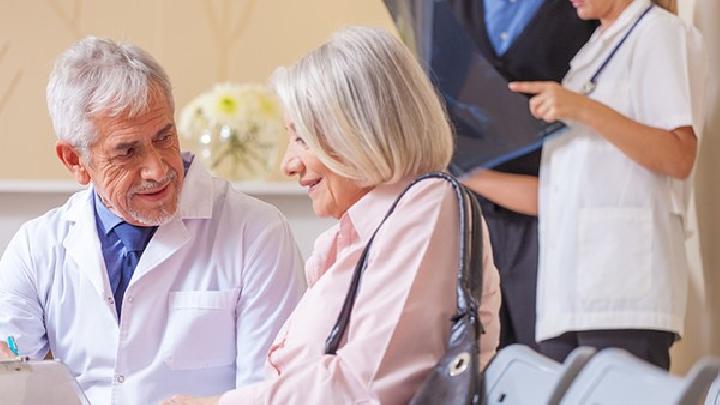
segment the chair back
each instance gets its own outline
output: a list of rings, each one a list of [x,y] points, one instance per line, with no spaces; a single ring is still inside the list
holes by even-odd
[[[561,405],[578,405],[582,404],[605,405],[641,404],[672,405],[699,404],[706,395],[708,388],[717,374],[720,366],[716,359],[705,359],[697,363],[685,378],[674,376],[664,370],[639,359],[620,349],[606,349],[593,356],[572,383],[561,401]]]
[[[717,377],[714,381],[710,388],[707,397],[706,395],[705,405],[720,405],[720,377]]]
[[[576,376],[594,353],[594,349],[582,347],[577,349],[570,354],[564,364],[559,363],[542,355],[523,345],[511,345],[501,350],[488,366],[485,372],[486,399],[485,405],[528,405],[541,404],[557,405]]]

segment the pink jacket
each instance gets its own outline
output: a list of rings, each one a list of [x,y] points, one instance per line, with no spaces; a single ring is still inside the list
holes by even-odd
[[[393,201],[411,180],[378,186],[350,208],[336,225],[317,239],[313,254],[305,266],[309,288],[279,333],[268,353],[265,380],[226,393],[221,399],[220,404],[395,404],[406,403],[443,354],[456,304],[456,274],[458,263],[458,213],[454,192],[449,184],[441,180],[426,180],[413,187],[381,229],[373,244],[367,269],[363,277],[345,340],[335,356],[323,354],[325,340],[336,320],[346,294],[355,265],[366,243]],[[479,313],[487,333],[480,338],[480,363],[485,366],[494,353],[499,341],[499,312],[500,300],[499,277],[493,261],[487,228],[485,224],[483,244],[484,284]]]

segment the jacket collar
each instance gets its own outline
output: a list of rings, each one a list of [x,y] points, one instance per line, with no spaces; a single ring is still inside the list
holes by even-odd
[[[98,294],[105,299],[111,299],[112,295],[102,254],[102,250],[95,221],[92,188],[89,188],[73,195],[66,206],[65,219],[73,225],[69,226],[68,232],[62,243],[70,260],[74,261],[81,273],[85,275]]]
[[[104,235],[108,235],[111,231],[114,228],[118,225],[123,222],[123,219],[107,208],[101,200],[97,192],[93,191],[93,207],[97,218],[97,222],[100,228],[99,231],[102,231]]]
[[[614,23],[604,29],[602,27],[598,27],[586,44],[576,55],[571,61],[568,76],[589,65],[605,58],[610,50],[619,41],[622,36],[630,27],[644,10],[651,4],[651,0],[634,0],[623,11]]]
[[[189,168],[185,179],[179,202],[180,206],[178,212],[182,219],[208,219],[212,217],[212,210],[214,197],[213,178],[209,171],[206,169],[195,159]]]
[[[610,40],[622,33],[624,34],[630,27],[644,10],[651,4],[651,0],[635,0],[625,8],[615,22],[605,29],[598,28],[601,40]]]
[[[358,243],[366,244],[397,197],[414,178],[409,177],[395,183],[378,185],[370,191],[348,209],[346,213],[342,216],[333,231],[321,234],[315,245],[315,250],[307,262],[305,269],[308,287],[312,287],[336,259],[337,251],[342,250],[342,246]],[[319,262],[321,258],[325,262]]]
[[[384,217],[390,207],[399,195],[410,183],[413,179],[411,176],[394,183],[378,185],[370,191],[357,202],[349,208],[345,215],[340,220],[340,227],[343,228],[343,223],[351,223],[360,240],[365,241],[369,240],[373,233]]]

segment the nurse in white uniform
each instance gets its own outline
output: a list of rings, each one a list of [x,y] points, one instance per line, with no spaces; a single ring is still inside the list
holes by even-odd
[[[563,120],[569,128],[545,142],[539,176],[538,197],[540,247],[536,335],[542,353],[561,361],[575,346],[620,347],[663,368],[669,368],[669,348],[683,331],[687,291],[688,268],[684,245],[690,175],[697,155],[697,147],[703,120],[703,88],[706,76],[706,62],[700,33],[651,0],[571,0],[581,19],[599,19],[602,24],[573,60],[562,85],[549,82],[511,83],[511,90],[531,94],[530,109],[533,115],[546,121]]]

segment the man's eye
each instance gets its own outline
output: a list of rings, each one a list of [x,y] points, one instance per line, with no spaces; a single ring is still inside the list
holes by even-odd
[[[133,147],[131,147],[122,150],[119,155],[122,157],[129,157],[133,156],[136,151],[137,150]]]
[[[156,142],[164,142],[170,139],[171,138],[171,134],[169,133],[159,135],[156,139]]]

